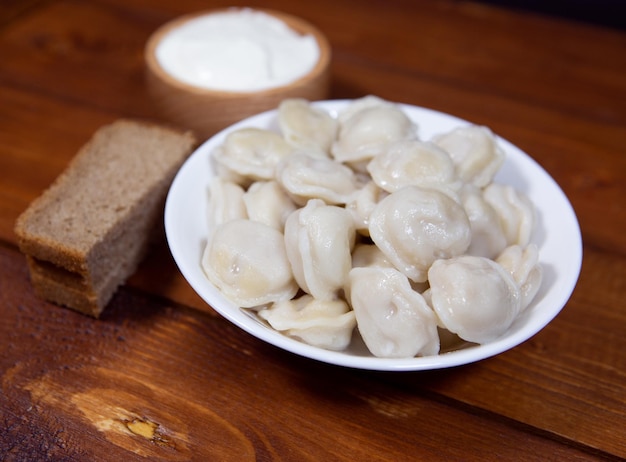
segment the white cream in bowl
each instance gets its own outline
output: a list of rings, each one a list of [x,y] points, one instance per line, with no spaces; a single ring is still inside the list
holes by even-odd
[[[320,51],[315,37],[308,34],[300,35],[280,19],[261,11],[246,9],[230,9],[196,17],[168,31],[156,48],[156,58],[163,69],[175,78],[188,84],[207,89],[240,92],[251,92],[283,86],[300,78],[312,70],[319,59]]]

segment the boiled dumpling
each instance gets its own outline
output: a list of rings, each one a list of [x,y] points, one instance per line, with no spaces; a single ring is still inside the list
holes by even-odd
[[[432,265],[428,273],[428,278],[430,285],[430,298],[432,305],[443,327],[456,334],[464,340],[481,344],[494,340],[506,332],[521,311],[522,298],[518,287],[511,274],[495,261],[482,257],[464,255],[455,258],[438,260]]]
[[[442,192],[413,186],[408,186],[393,193],[381,200],[371,213],[369,228],[372,240],[398,269],[415,282],[426,282],[429,267],[436,259],[447,258],[463,254],[471,243],[471,232],[470,223],[463,207]]]
[[[298,151],[280,163],[277,169],[276,179],[290,194],[294,201],[299,205],[304,205],[310,198],[319,198],[330,204],[345,204],[359,188],[358,180],[353,171],[349,168],[331,159],[315,158]]]
[[[224,170],[232,172],[230,176],[237,175],[246,180],[270,180],[274,178],[276,165],[284,158],[291,154],[292,148],[280,135],[272,131],[256,128],[242,128],[228,134],[222,144],[214,152],[214,157],[218,165],[218,170]]]
[[[394,192],[403,187],[412,185],[454,191],[458,188],[455,168],[451,158],[445,151],[433,144],[416,140],[403,140],[390,145],[387,150],[374,157],[368,165],[367,169],[375,183],[385,191]]]
[[[437,354],[439,350],[439,339],[437,331],[437,318],[422,296],[412,289],[406,276],[393,268],[375,267],[359,267],[351,270],[349,277],[349,299],[356,316],[359,332],[370,352],[377,357],[394,358],[409,358],[418,355],[424,356]]]
[[[526,246],[530,241],[535,221],[535,212],[533,204],[526,195],[509,185],[504,185],[496,183],[492,183],[484,189],[483,196],[485,200],[495,211],[498,216],[507,241],[507,245],[515,245]]]
[[[353,194],[345,206],[346,210],[351,214],[357,231],[361,234],[365,235],[369,235],[369,220],[371,213],[378,202],[389,194],[382,190],[373,181],[369,181],[360,189]]]
[[[462,190],[460,195],[462,203],[470,222],[472,233],[472,239],[466,254],[494,259],[507,247],[507,240],[498,215],[492,207],[485,200],[480,189],[468,183]]]
[[[312,147],[321,149],[322,151],[329,152],[331,146],[336,136],[338,125],[338,121],[328,113],[322,109],[312,106],[307,100],[298,98],[286,99],[279,105],[278,112],[278,120],[281,131],[287,142],[296,147]]]
[[[295,211],[289,216],[285,225],[285,238],[287,254],[293,270],[294,276],[300,287],[306,292],[321,300],[327,300],[336,298],[337,293],[345,284],[351,265],[351,254],[355,241],[355,229],[349,213],[341,207],[326,205],[322,200],[312,199],[302,208]]]
[[[209,280],[228,298],[237,305],[243,307],[254,307],[277,301],[290,299],[297,293],[298,287],[294,279],[286,252],[283,234],[279,231],[262,223],[240,219],[227,222],[217,227],[206,247],[202,259],[202,267]]]
[[[387,105],[388,106],[392,105],[393,103],[374,95],[369,95],[353,100],[337,114],[337,119],[342,125],[358,112],[365,109]]]
[[[498,145],[495,137],[488,127],[472,125],[465,127],[459,127],[448,133],[433,138],[434,142],[449,153],[454,162],[459,176],[464,182],[471,183],[479,187],[484,187],[489,184],[503,163],[505,155],[503,150]]]
[[[243,198],[245,192],[243,188],[237,184],[223,179],[219,177],[214,177],[209,186],[209,197],[207,214],[209,234],[220,224],[237,219],[243,219],[247,218],[247,213]]]
[[[349,111],[350,116],[340,118],[341,122],[337,139],[333,144],[331,151],[335,159],[341,162],[353,162],[371,158],[385,150],[389,144],[399,140],[415,138],[416,134],[415,126],[405,113],[394,104],[380,100],[372,104],[365,104],[357,110]]]
[[[393,264],[389,260],[375,244],[360,243],[355,246],[352,255],[352,267],[372,267],[395,268]],[[409,279],[409,282],[413,290],[423,295],[424,293],[429,287],[428,282],[415,282]]]
[[[299,298],[275,303],[269,308],[259,311],[258,316],[268,322],[271,327],[287,335],[301,340],[305,343],[321,348],[338,351],[343,350],[349,345],[356,322],[354,313],[344,300],[319,300],[309,295],[304,295]]]
[[[279,184],[275,181],[259,181],[250,186],[243,196],[243,202],[245,205],[247,215],[251,220],[260,222],[277,229],[282,232],[284,228],[284,224],[287,218],[297,207]]]
[[[496,262],[510,272],[520,289],[522,299],[521,306],[522,310],[526,309],[536,295],[541,285],[543,273],[540,265],[538,261],[538,247],[534,244],[529,244],[526,248],[516,245],[507,248],[497,257]]]

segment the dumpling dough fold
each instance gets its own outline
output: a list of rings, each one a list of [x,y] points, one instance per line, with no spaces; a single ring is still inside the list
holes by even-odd
[[[259,311],[258,316],[267,321],[272,327],[288,336],[299,339],[308,344],[322,348],[338,351],[343,350],[349,345],[356,322],[354,313],[344,300],[319,300],[309,295],[304,295],[299,298],[275,303],[269,308]]]

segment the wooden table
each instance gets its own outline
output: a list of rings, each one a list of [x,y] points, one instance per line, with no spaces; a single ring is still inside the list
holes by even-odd
[[[30,284],[24,257],[18,252],[13,227],[16,218],[65,167],[76,151],[99,126],[123,116],[158,120],[144,86],[142,51],[149,34],[166,21],[181,14],[227,3],[195,0],[4,0],[0,12],[0,460],[74,460],[379,461],[422,460],[612,460],[626,457],[626,188],[626,32],[463,1],[339,0],[246,2],[289,12],[313,22],[329,36],[333,49],[332,98],[351,98],[370,94],[451,113],[489,127],[530,154],[556,179],[572,202],[580,221],[584,242],[584,262],[578,286],[561,314],[539,334],[513,350],[474,364],[433,372],[389,373],[345,369],[298,357],[262,342],[228,323],[196,296],[179,273],[163,243],[115,297],[99,321],[36,299]]]

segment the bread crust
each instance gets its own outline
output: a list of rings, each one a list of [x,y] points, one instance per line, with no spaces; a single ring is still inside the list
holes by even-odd
[[[80,150],[65,170],[17,219],[15,229],[20,249],[27,257],[32,283],[37,294],[48,301],[71,308],[97,318],[117,289],[134,272],[154,241],[163,235],[162,221],[164,202],[170,185],[177,171],[198,143],[192,133],[137,120],[121,119],[99,129]]]

